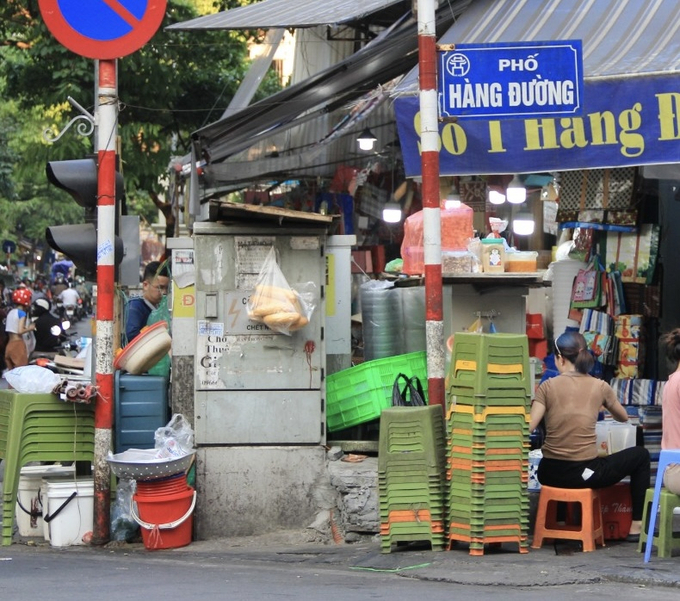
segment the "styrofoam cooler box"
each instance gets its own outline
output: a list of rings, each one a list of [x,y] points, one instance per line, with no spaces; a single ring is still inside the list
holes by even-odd
[[[43,480],[44,486],[41,491],[43,502],[44,522],[48,531],[45,537],[49,541],[51,546],[60,547],[79,545],[85,544],[83,538],[87,533],[91,533],[93,529],[94,486],[92,478],[64,480]]]
[[[43,536],[43,523],[42,516],[43,510],[40,495],[41,483],[44,477],[57,478],[74,478],[74,466],[50,465],[24,466],[20,472],[17,495],[17,502],[15,512],[19,536],[26,537]]]

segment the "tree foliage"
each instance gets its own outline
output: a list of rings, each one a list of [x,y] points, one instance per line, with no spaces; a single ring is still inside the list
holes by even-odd
[[[148,198],[163,192],[163,180],[172,156],[188,154],[191,133],[202,126],[218,119],[236,91],[247,69],[246,32],[218,31],[173,32],[164,30],[168,25],[197,17],[197,6],[204,12],[213,4],[213,10],[232,8],[249,2],[245,0],[212,1],[208,0],[168,0],[165,18],[160,29],[142,49],[118,61],[119,128],[122,166],[129,203],[152,221],[156,211]],[[0,7],[0,95],[11,100],[0,108],[0,208],[5,216],[5,230],[11,220],[35,217],[35,205],[47,205],[42,214],[54,224],[60,219],[73,219],[70,210],[62,211],[58,200],[65,194],[48,186],[45,174],[45,161],[81,158],[94,151],[94,139],[78,136],[72,128],[53,144],[47,144],[42,138],[43,129],[50,128],[54,136],[78,113],[66,100],[70,96],[93,114],[95,99],[95,61],[77,56],[56,41],[42,22],[37,0],[6,0]],[[261,90],[260,96],[271,94],[278,86],[274,77],[270,77]],[[20,208],[4,211],[7,202],[27,200],[26,210]],[[22,224],[26,234],[34,228],[28,224]],[[64,202],[78,209],[70,198]]]

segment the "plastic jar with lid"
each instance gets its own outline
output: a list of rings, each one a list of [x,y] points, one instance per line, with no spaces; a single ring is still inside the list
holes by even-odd
[[[482,240],[482,255],[483,271],[486,273],[503,273],[505,270],[505,253],[504,240],[501,238],[486,238]]]

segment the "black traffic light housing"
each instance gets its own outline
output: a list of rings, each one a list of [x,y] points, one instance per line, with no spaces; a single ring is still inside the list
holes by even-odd
[[[47,162],[46,167],[47,180],[52,184],[68,192],[78,204],[86,210],[86,223],[81,224],[54,226],[46,228],[46,239],[50,247],[71,259],[79,270],[92,274],[96,273],[97,263],[97,250],[96,217],[98,190],[98,168],[94,158]],[[124,199],[124,183],[122,174],[116,171],[116,214],[118,214],[120,205]],[[123,240],[116,234],[115,241],[115,264],[119,267],[125,255]]]

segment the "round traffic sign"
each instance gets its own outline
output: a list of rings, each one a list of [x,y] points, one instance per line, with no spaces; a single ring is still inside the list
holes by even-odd
[[[2,246],[4,253],[9,254],[14,253],[16,249],[16,243],[10,240],[5,240],[2,242]]]
[[[164,16],[167,0],[88,0],[87,4],[80,0],[39,0],[39,5],[42,16],[49,30],[63,46],[84,57],[103,60],[119,58],[135,52],[151,39],[160,26]]]

